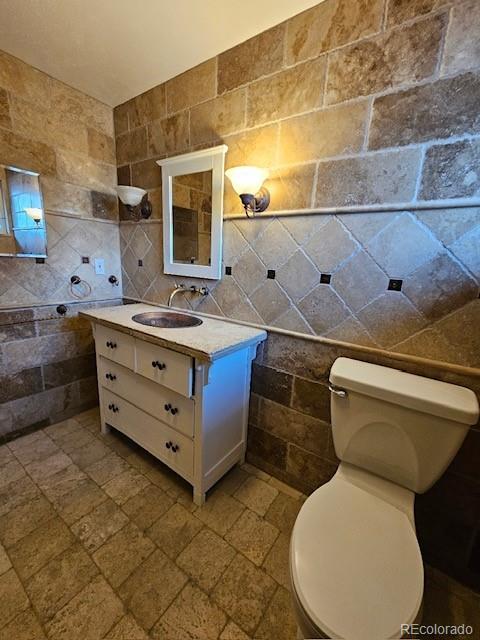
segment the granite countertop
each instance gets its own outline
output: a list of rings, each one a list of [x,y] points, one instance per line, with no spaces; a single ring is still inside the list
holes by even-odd
[[[161,328],[142,325],[132,320],[132,316],[139,313],[155,311],[186,313],[182,310],[173,309],[145,304],[128,304],[123,306],[107,307],[81,311],[80,315],[95,322],[133,336],[193,357],[201,360],[212,361],[246,346],[256,344],[266,339],[267,335],[266,331],[225,321],[199,316],[202,320],[202,324],[194,327],[178,328]]]

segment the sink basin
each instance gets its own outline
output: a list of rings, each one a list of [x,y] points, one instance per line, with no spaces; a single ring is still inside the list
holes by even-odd
[[[160,312],[148,312],[137,314],[132,317],[132,320],[138,323],[149,326],[163,328],[181,328],[197,326],[203,322],[200,318],[183,313],[173,312]]]

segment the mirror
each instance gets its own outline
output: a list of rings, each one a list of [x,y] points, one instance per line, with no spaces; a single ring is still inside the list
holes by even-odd
[[[9,166],[0,165],[0,256],[35,257],[43,258],[47,257],[47,238],[44,208],[38,173],[33,172]]]
[[[224,159],[227,148],[224,144],[217,147],[162,160],[157,162],[162,168],[163,207],[164,215],[164,273],[202,278],[219,279],[221,275],[221,266],[223,207]]]
[[[211,230],[212,208],[212,170],[196,173],[174,176],[172,193],[173,199],[172,207],[173,211],[173,261],[177,263],[190,264],[209,265],[211,261]]]

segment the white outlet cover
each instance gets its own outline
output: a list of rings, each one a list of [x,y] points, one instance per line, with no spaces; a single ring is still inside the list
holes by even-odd
[[[105,275],[105,260],[102,258],[95,258],[94,261],[95,274],[98,275]]]

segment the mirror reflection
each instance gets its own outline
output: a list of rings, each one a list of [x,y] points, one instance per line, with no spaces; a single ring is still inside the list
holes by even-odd
[[[46,225],[41,191],[38,174],[17,168],[0,165],[0,255],[22,257],[46,257],[47,252]]]
[[[173,261],[177,263],[205,265],[211,265],[211,233],[212,211],[212,170],[205,171],[176,176],[172,177],[172,194],[173,202],[172,206],[173,220]]]

